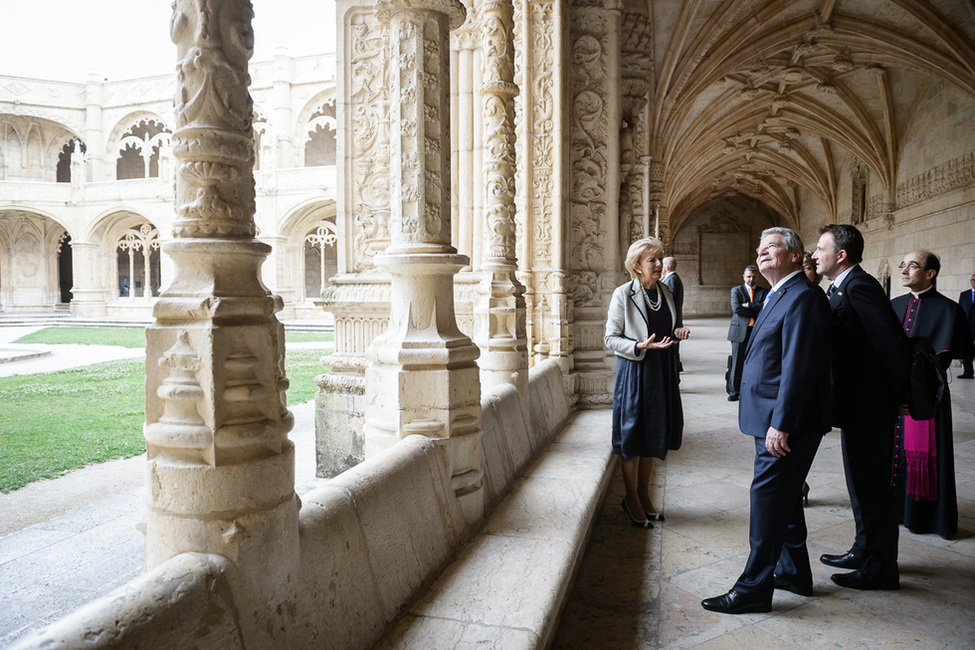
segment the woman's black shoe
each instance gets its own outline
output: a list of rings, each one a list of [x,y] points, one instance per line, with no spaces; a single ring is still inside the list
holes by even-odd
[[[654,528],[653,524],[648,520],[641,521],[634,518],[630,513],[626,504],[625,497],[621,504],[622,509],[627,515],[634,526],[643,528],[650,529]]]

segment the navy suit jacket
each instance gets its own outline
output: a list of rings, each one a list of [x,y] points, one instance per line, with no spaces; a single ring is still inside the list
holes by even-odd
[[[770,426],[793,436],[822,435],[831,430],[830,355],[829,343],[830,309],[824,292],[800,272],[789,279],[778,291],[770,293],[753,327],[743,366],[740,392],[739,427],[743,433],[756,437],[765,437]]]
[[[912,357],[904,331],[883,289],[877,280],[857,265],[849,271],[842,284],[829,300],[832,311],[831,335],[834,414],[834,425],[845,428],[856,422],[894,417],[897,404],[906,403],[907,379]]]
[[[749,320],[757,317],[760,312],[768,290],[758,286],[754,287],[754,301],[750,301],[747,287],[743,284],[732,288],[731,293],[731,306],[733,314],[727,337],[729,341],[740,342],[745,340]]]

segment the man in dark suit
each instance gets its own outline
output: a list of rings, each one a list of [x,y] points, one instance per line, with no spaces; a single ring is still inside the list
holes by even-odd
[[[683,322],[683,312],[684,290],[682,282],[676,271],[677,263],[675,257],[665,257],[662,261],[662,270],[663,276],[661,281],[669,287],[671,291],[679,319]],[[683,371],[680,355],[680,341],[675,342],[675,359],[678,366],[678,371]]]
[[[726,388],[729,401],[738,401],[744,355],[754,322],[762,308],[762,304],[767,294],[767,290],[756,285],[758,268],[750,264],[743,273],[744,284],[733,288],[731,292],[731,307],[733,313],[727,338],[732,342],[732,350],[731,361],[728,371]]]
[[[970,278],[971,289],[961,292],[958,303],[962,308],[970,325],[970,333],[975,340],[975,273]],[[973,372],[973,359],[962,359],[963,367],[963,373],[957,377],[965,380],[975,378],[975,372]]]
[[[831,579],[840,586],[861,589],[899,589],[898,553],[898,517],[889,474],[893,455],[893,427],[898,413],[897,406],[906,402],[907,383],[911,354],[905,334],[880,283],[860,267],[865,242],[859,230],[845,223],[823,226],[814,257],[818,272],[831,280],[828,294],[832,317],[831,322],[833,425],[840,428],[846,480],[856,527],[856,538],[848,552],[838,555],[823,554],[820,559],[826,565],[854,570],[833,575]]]
[[[739,426],[742,432],[753,437],[755,446],[754,475],[750,491],[749,556],[742,574],[728,593],[701,601],[704,609],[729,614],[770,611],[773,592],[776,588],[807,596],[812,596],[812,576],[806,544],[807,531],[803,512],[801,488],[824,434],[830,430],[831,415],[829,348],[829,304],[822,290],[810,282],[802,271],[803,244],[795,232],[786,228],[772,228],[764,230],[758,250],[758,268],[773,287],[753,327],[742,370]]]

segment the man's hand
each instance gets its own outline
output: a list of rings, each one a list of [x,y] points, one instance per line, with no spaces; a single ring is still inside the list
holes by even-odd
[[[787,441],[789,434],[785,432],[778,430],[773,427],[769,427],[765,440],[765,445],[768,452],[777,458],[783,457],[791,450],[788,445]]]

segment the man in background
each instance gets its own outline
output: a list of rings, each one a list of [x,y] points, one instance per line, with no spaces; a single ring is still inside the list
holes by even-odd
[[[958,301],[968,320],[970,327],[970,332],[975,340],[975,273],[970,278],[971,289],[961,292]],[[963,366],[963,373],[957,377],[965,380],[975,378],[975,373],[973,373],[973,359],[970,358],[962,360]]]
[[[893,472],[892,481],[899,518],[911,532],[918,534],[934,532],[947,539],[957,534],[958,516],[953,454],[952,418],[949,388],[947,381],[934,419],[918,421],[905,414],[899,417],[895,430]],[[942,370],[946,373],[953,359],[973,356],[973,342],[968,323],[959,304],[937,291],[936,283],[941,261],[932,251],[916,250],[907,254],[899,266],[902,285],[911,292],[892,299],[892,306],[908,337],[925,337],[931,342]]]
[[[683,322],[683,312],[684,290],[682,282],[676,272],[677,264],[675,257],[665,257],[662,262],[662,276],[661,281],[668,286],[671,291],[677,313],[678,322]],[[683,371],[680,355],[680,342],[676,341],[674,346],[675,354],[675,359],[678,366],[678,372]]]
[[[727,375],[726,389],[729,401],[738,401],[742,370],[745,354],[753,325],[762,308],[763,303],[767,294],[767,290],[756,285],[758,269],[755,265],[749,265],[743,272],[743,285],[736,286],[731,291],[731,307],[733,313],[727,338],[731,342],[732,352]]]

